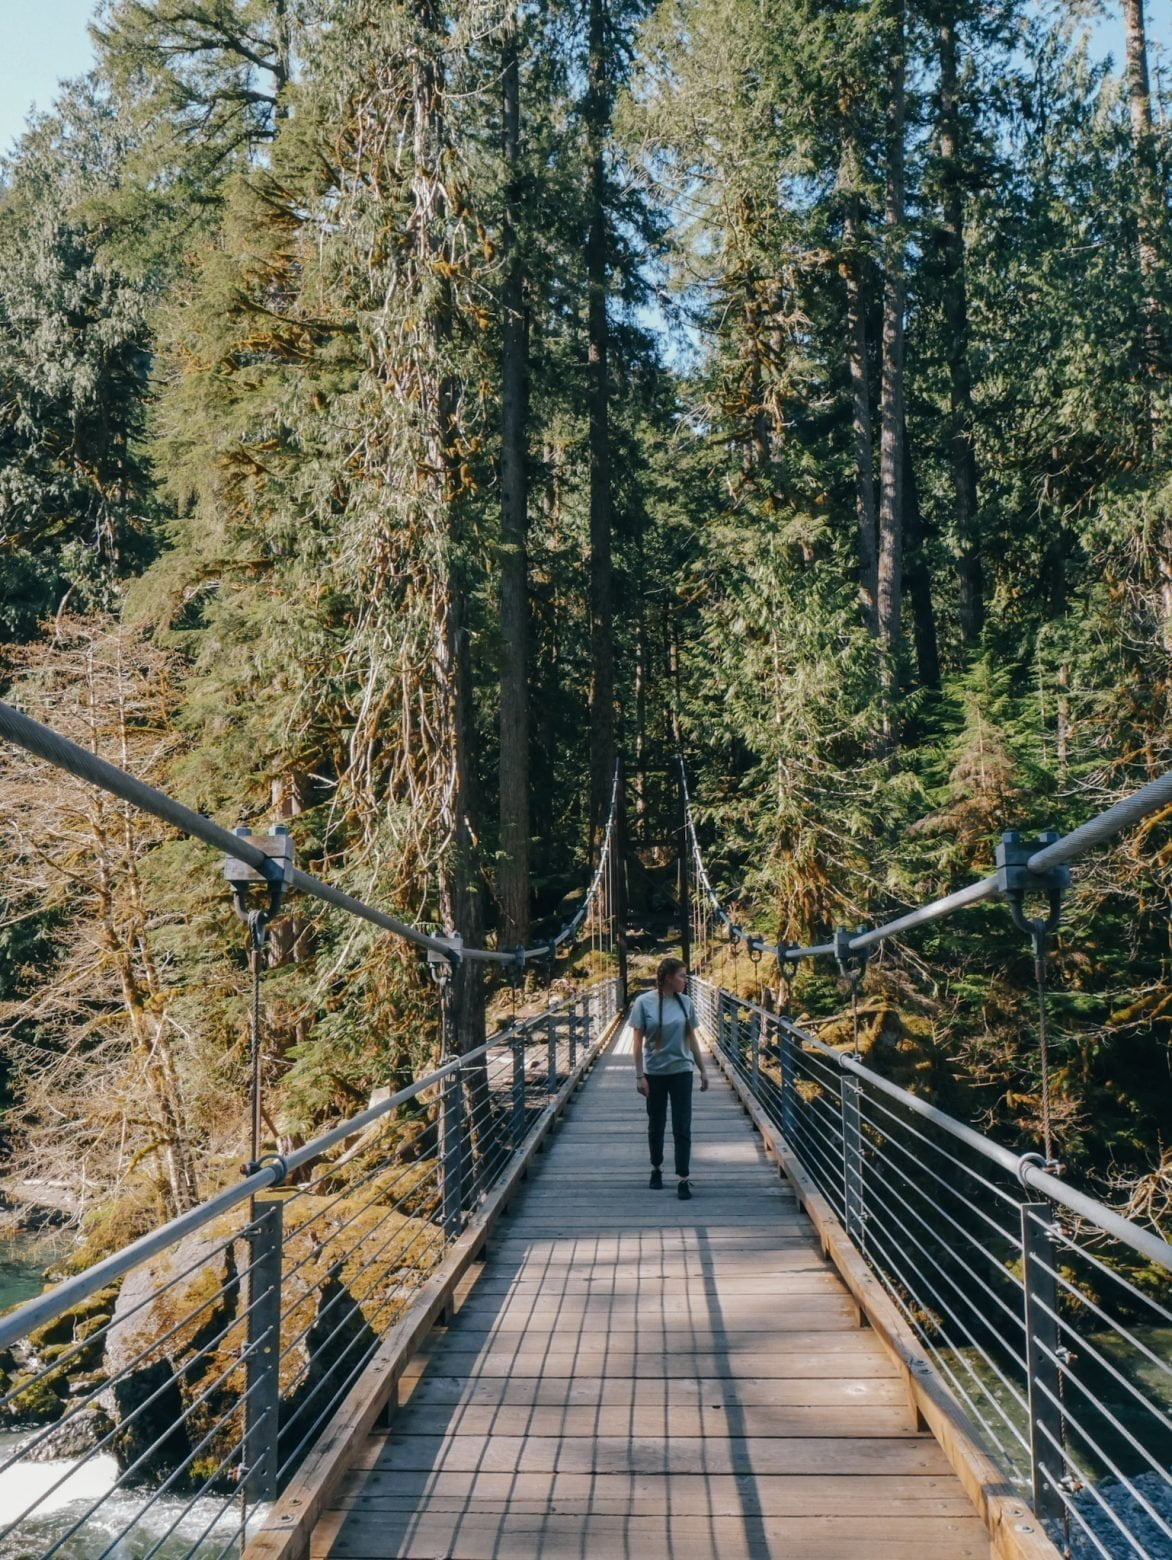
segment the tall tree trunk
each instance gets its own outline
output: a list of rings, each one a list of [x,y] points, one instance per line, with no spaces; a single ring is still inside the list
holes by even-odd
[[[1142,355],[1145,378],[1150,382],[1164,371],[1166,356],[1166,331],[1154,287],[1160,259],[1157,242],[1162,196],[1159,181],[1152,118],[1143,0],[1123,0],[1129,110],[1139,192],[1138,253],[1143,293],[1143,334]],[[1157,523],[1155,567],[1163,647],[1172,653],[1172,514],[1165,509]],[[1161,441],[1161,416],[1158,396],[1149,396],[1150,441],[1154,456]]]
[[[589,222],[586,247],[588,310],[588,351],[587,380],[589,456],[589,600],[591,675],[590,718],[590,829],[592,840],[597,841],[610,795],[616,750],[614,700],[612,565],[612,495],[611,491],[608,366],[609,328],[607,305],[608,257],[608,195],[604,155],[612,100],[606,49],[606,0],[589,0],[586,118],[589,154],[588,191]]]
[[[287,0],[276,0],[274,11],[276,39],[276,59],[273,65],[273,91],[275,99],[274,117],[279,122],[287,118],[289,109],[287,89],[292,69],[292,26]]]
[[[958,55],[955,22],[950,16],[939,27],[940,98],[939,147],[943,192],[940,243],[944,267],[943,307],[945,318],[950,385],[950,417],[949,436],[958,546],[959,622],[964,644],[972,646],[980,639],[984,617],[982,564],[977,533],[978,481],[974,442],[964,237],[964,194],[962,180],[958,94]]]
[[[505,278],[502,292],[501,539],[499,562],[499,601],[501,625],[499,752],[500,859],[497,875],[497,890],[502,916],[501,939],[506,946],[524,945],[528,941],[530,893],[529,870],[529,621],[527,560],[528,456],[527,448],[529,331],[524,292],[524,275],[516,238],[520,199],[520,77],[517,15],[514,9],[505,34],[503,54],[503,149],[507,183],[503,236]]]
[[[457,446],[461,383],[444,365],[453,330],[455,263],[449,225],[455,220],[443,173],[447,143],[442,66],[443,20],[434,0],[416,0],[415,16],[426,39],[413,64],[414,222],[420,278],[440,278],[429,300],[427,326],[431,338],[420,349],[432,355],[419,377],[424,390],[426,457],[433,522],[443,533],[446,565],[437,595],[438,616],[434,667],[440,734],[438,747],[448,758],[440,816],[448,839],[440,885],[441,912],[447,925],[471,945],[483,938],[483,906],[474,867],[472,746],[474,739],[472,687],[467,620],[468,588],[460,467]],[[452,1008],[456,1047],[461,1053],[479,1045],[484,1031],[483,988],[480,964],[462,960],[452,973]]]
[[[1152,230],[1154,182],[1150,80],[1148,65],[1143,0],[1122,0],[1126,45],[1126,63],[1129,109],[1133,143],[1136,149],[1141,187],[1139,240],[1140,267],[1146,285],[1157,269],[1158,257],[1154,234]]]
[[[877,523],[872,422],[870,404],[869,349],[863,263],[860,241],[860,197],[853,190],[848,193],[844,224],[844,264],[848,321],[848,354],[851,391],[858,541],[860,603],[867,628],[873,636],[878,634],[877,597]],[[856,161],[853,150],[844,156],[844,171],[852,180]]]
[[[895,658],[899,647],[902,582],[903,512],[904,337],[906,289],[904,242],[905,190],[905,16],[903,0],[894,0],[891,15],[886,119],[887,171],[885,226],[883,321],[883,362],[880,409],[880,478],[877,607],[879,638],[885,656],[888,705],[885,717],[885,734],[889,745],[894,741],[892,699],[895,689]]]
[[[927,533],[920,505],[911,443],[905,428],[903,441],[906,538],[905,580],[913,621],[913,633],[918,679],[922,687],[938,689],[940,684],[939,648],[932,592],[931,572],[925,546]]]
[[[651,654],[649,642],[649,627],[645,597],[641,592],[636,603],[634,685],[634,707],[635,729],[633,740],[636,836],[644,840],[648,834],[650,811],[649,807],[647,766],[649,746],[647,726],[648,710],[647,697],[651,674]],[[637,569],[639,580],[646,577],[645,555],[640,537],[637,547]]]

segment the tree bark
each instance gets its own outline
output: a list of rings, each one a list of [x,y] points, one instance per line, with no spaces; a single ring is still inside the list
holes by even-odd
[[[1153,128],[1143,0],[1121,0],[1124,20],[1129,110],[1139,192],[1138,254],[1143,292],[1143,334],[1142,355],[1145,378],[1151,381],[1163,372],[1166,356],[1166,332],[1154,286],[1160,259],[1157,240],[1160,193]],[[1163,513],[1158,526],[1155,566],[1163,648],[1172,653],[1172,514]],[[1160,441],[1161,417],[1156,396],[1149,397],[1150,443],[1154,454]]]
[[[508,24],[503,47],[503,151],[507,180],[503,233],[505,279],[502,294],[501,453],[501,540],[499,552],[499,601],[501,628],[499,763],[500,856],[496,883],[502,918],[501,939],[505,946],[522,946],[528,941],[530,898],[529,861],[530,831],[529,794],[529,614],[527,564],[528,460],[527,442],[529,329],[524,292],[524,270],[517,243],[521,172],[520,87],[518,24],[515,10]]]
[[[607,288],[608,276],[608,194],[604,152],[610,119],[612,94],[608,68],[606,33],[606,0],[589,0],[586,114],[589,159],[588,178],[589,221],[586,248],[588,329],[587,389],[589,456],[589,602],[591,674],[590,709],[590,835],[596,845],[609,801],[616,752],[614,695],[612,568],[612,503],[610,457]]]
[[[1143,0],[1121,0],[1124,22],[1129,112],[1141,183],[1139,250],[1141,272],[1147,284],[1157,269],[1158,257],[1152,225],[1153,170],[1152,163],[1152,126],[1150,80],[1148,66]]]
[[[894,700],[897,682],[896,659],[900,642],[903,532],[904,342],[906,291],[904,243],[905,191],[905,12],[903,0],[895,0],[889,13],[891,20],[886,116],[887,178],[885,220],[883,324],[883,362],[880,409],[880,478],[877,601],[879,641],[883,652],[885,689],[884,740],[889,749],[895,745]]]
[[[860,197],[852,191],[848,195],[844,224],[844,268],[847,299],[849,372],[851,391],[858,541],[860,603],[866,627],[873,636],[878,635],[877,594],[877,527],[872,420],[870,406],[869,346],[860,239]],[[844,160],[853,168],[853,154]]]
[[[427,326],[432,363],[421,366],[419,381],[425,388],[425,436],[433,522],[443,533],[446,564],[437,597],[435,672],[437,711],[441,726],[439,749],[448,758],[440,816],[448,839],[440,877],[440,906],[446,925],[470,945],[482,942],[483,906],[474,861],[472,746],[474,738],[472,686],[467,625],[468,590],[463,519],[464,504],[457,443],[461,384],[452,372],[442,367],[453,330],[455,257],[449,228],[455,216],[442,173],[447,145],[442,67],[443,25],[435,0],[416,0],[415,14],[426,39],[413,64],[414,224],[421,286],[425,277],[440,278],[430,299]],[[453,1040],[460,1053],[480,1045],[484,1030],[483,985],[479,963],[461,960],[451,973]]]
[[[955,23],[950,16],[939,27],[940,98],[938,135],[943,194],[940,245],[944,266],[943,305],[945,319],[950,386],[950,416],[949,437],[958,548],[959,617],[962,641],[970,647],[979,641],[984,622],[983,575],[977,531],[978,499],[978,473],[975,459],[964,237],[964,193],[962,181],[958,95],[958,52]]]
[[[925,546],[927,533],[919,503],[912,448],[905,427],[903,443],[904,455],[904,483],[907,542],[905,566],[906,587],[911,609],[918,680],[921,686],[938,689],[940,685],[939,649],[930,568]]]

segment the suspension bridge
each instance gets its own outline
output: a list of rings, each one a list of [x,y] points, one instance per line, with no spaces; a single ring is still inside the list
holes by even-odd
[[[1070,863],[1172,801],[1167,775],[1062,839],[1004,837],[990,877],[887,923],[804,948],[769,943],[738,925],[712,884],[686,797],[682,832],[695,891],[685,905],[695,1007],[720,1077],[696,1108],[694,1202],[647,1189],[641,1101],[633,1086],[623,973],[617,782],[593,880],[574,917],[534,949],[478,949],[410,925],[297,869],[287,837],[234,834],[3,704],[0,737],[219,851],[248,937],[253,978],[252,1154],[238,1181],[0,1320],[0,1557],[326,1557],[771,1556],[888,1560],[1172,1555],[1172,1246],[1065,1181],[1046,1125],[1039,1153],[1017,1155],[810,1033],[785,1012],[786,975],[801,958],[833,960],[854,995],[873,947],[986,899],[1001,898],[1035,951],[1045,1083],[1046,944],[1059,915]],[[434,973],[444,1046],[437,1067],[291,1152],[266,1151],[259,1100],[264,935],[292,889],[416,945]],[[451,1024],[451,974],[464,959],[494,963],[511,975],[589,937],[600,977],[461,1054]],[[719,983],[721,941],[775,970],[780,1000],[752,1001]],[[407,1111],[434,1124],[428,1151],[404,1158],[398,1126]]]

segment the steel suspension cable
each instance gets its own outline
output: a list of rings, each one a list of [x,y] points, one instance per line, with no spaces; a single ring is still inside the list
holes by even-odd
[[[898,935],[938,920],[954,912],[1006,893],[1007,874],[1001,870],[940,898],[917,907],[892,920],[837,942],[802,948],[764,942],[737,925],[715,891],[704,864],[695,827],[682,759],[680,763],[686,826],[695,854],[697,879],[716,919],[733,934],[783,962],[843,952],[860,954]],[[1066,835],[1031,853],[1021,864],[1038,889],[1046,888],[1045,877],[1172,802],[1172,771],[1167,772]]]
[[[296,889],[377,926],[429,952],[447,958],[506,964],[519,958],[526,962],[548,957],[551,950],[575,936],[598,889],[605,853],[613,834],[618,800],[618,767],[615,774],[601,858],[582,907],[553,939],[536,947],[512,951],[462,947],[449,938],[431,935],[305,872],[274,860],[246,837],[237,835],[6,703],[0,701],[0,735],[18,747],[138,808],[172,827],[253,868],[268,884]]]

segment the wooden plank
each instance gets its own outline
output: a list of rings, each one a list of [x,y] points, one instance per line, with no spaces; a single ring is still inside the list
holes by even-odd
[[[466,1403],[451,1405],[415,1400],[395,1417],[396,1435],[496,1435],[553,1438],[633,1436],[664,1439],[736,1436],[757,1439],[806,1437],[921,1437],[915,1418],[906,1405],[866,1407],[817,1406],[750,1406],[702,1400],[692,1404],[651,1405],[641,1402],[625,1406],[554,1406]]]
[[[749,1332],[767,1326],[774,1331],[811,1331],[840,1330],[858,1325],[859,1305],[847,1295],[789,1297],[784,1305],[777,1305],[770,1296],[726,1296],[720,1300],[701,1295],[692,1297],[658,1296],[650,1302],[638,1297],[596,1295],[551,1297],[541,1294],[535,1296],[501,1297],[500,1305],[475,1300],[465,1305],[459,1313],[459,1322],[475,1327],[490,1322],[495,1332],[523,1330],[550,1317],[560,1329],[632,1329],[651,1310],[651,1325],[665,1321],[681,1324],[690,1321],[699,1326],[737,1326]]]
[[[506,1504],[515,1499],[582,1515],[592,1510],[622,1514],[664,1505],[665,1489],[670,1493],[670,1509],[679,1516],[739,1516],[749,1501],[763,1514],[779,1516],[893,1518],[909,1512],[929,1516],[972,1516],[972,1506],[951,1475],[917,1477],[785,1475],[708,1475],[701,1481],[682,1479],[667,1485],[661,1477],[635,1474],[527,1474],[483,1472],[451,1473],[422,1470],[375,1471],[349,1476],[343,1492],[346,1509],[381,1510],[436,1501]]]
[[[437,1513],[426,1508],[417,1513],[379,1511],[363,1521],[351,1518],[325,1553],[343,1560],[387,1560],[387,1556],[457,1560],[498,1560],[505,1553],[513,1560],[581,1560],[582,1555],[605,1557],[624,1555],[671,1556],[671,1560],[755,1560],[768,1555],[785,1555],[790,1560],[840,1560],[851,1552],[865,1554],[868,1560],[986,1560],[988,1543],[976,1519],[906,1521],[895,1534],[878,1536],[865,1519],[838,1521],[746,1515],[697,1521],[696,1517],[658,1516],[567,1516],[554,1512],[526,1514],[511,1507],[503,1516]]]
[[[395,1468],[458,1471],[618,1473],[623,1472],[701,1476],[724,1473],[823,1474],[945,1475],[949,1468],[943,1453],[931,1438],[775,1438],[756,1440],[740,1437],[674,1437],[668,1442],[660,1436],[530,1437],[522,1435],[401,1435],[395,1431],[386,1437],[387,1462]]]
[[[718,1299],[767,1296],[784,1304],[788,1297],[841,1294],[842,1280],[823,1265],[811,1262],[807,1267],[787,1273],[759,1274],[752,1263],[736,1276],[701,1272],[689,1274],[682,1268],[671,1274],[651,1272],[638,1276],[623,1276],[605,1273],[583,1274],[572,1271],[562,1276],[515,1275],[486,1276],[475,1289],[480,1300],[502,1297],[523,1299],[590,1296],[611,1299],[628,1298],[646,1301],[678,1295],[683,1291],[708,1295]]]
[[[453,1354],[504,1355],[575,1352],[581,1356],[603,1353],[615,1358],[631,1359],[640,1354],[679,1352],[723,1355],[736,1360],[738,1371],[754,1358],[774,1353],[789,1355],[807,1349],[806,1339],[816,1333],[820,1346],[813,1352],[854,1352],[855,1322],[832,1328],[810,1329],[808,1316],[794,1319],[795,1325],[788,1330],[782,1325],[763,1327],[728,1326],[691,1319],[653,1319],[638,1327],[602,1327],[597,1337],[568,1335],[566,1324],[548,1324],[452,1327],[450,1343]],[[802,1341],[795,1345],[794,1334],[799,1333]]]
[[[622,1406],[651,1403],[672,1408],[704,1401],[753,1406],[874,1405],[907,1406],[903,1385],[892,1371],[887,1377],[795,1378],[662,1378],[654,1381],[607,1377],[548,1378],[513,1375],[497,1379],[471,1375],[441,1376],[428,1371],[422,1375],[410,1401],[434,1404],[478,1403],[565,1406]]]
[[[647,1350],[568,1349],[562,1352],[529,1348],[460,1351],[450,1345],[443,1356],[450,1364],[458,1360],[474,1365],[479,1376],[488,1379],[516,1374],[553,1378],[578,1377],[646,1379],[701,1377],[724,1377],[734,1379],[751,1372],[760,1379],[805,1377],[848,1378],[859,1375],[889,1376],[890,1362],[879,1348],[862,1356],[855,1347],[814,1353],[807,1345],[784,1352],[773,1351],[764,1359],[756,1348],[714,1351],[674,1346],[670,1353]],[[822,1335],[831,1343],[836,1335]]]
[[[499,1245],[492,1243],[493,1266],[483,1275],[484,1293],[496,1292],[498,1286],[513,1284],[563,1283],[596,1285],[653,1283],[666,1279],[696,1282],[767,1284],[796,1275],[817,1274],[831,1284],[842,1284],[835,1271],[808,1240],[792,1249],[764,1253],[730,1254],[713,1258],[685,1252],[678,1255],[650,1254],[642,1261],[593,1259],[589,1269],[560,1259],[506,1260],[501,1257]]]

